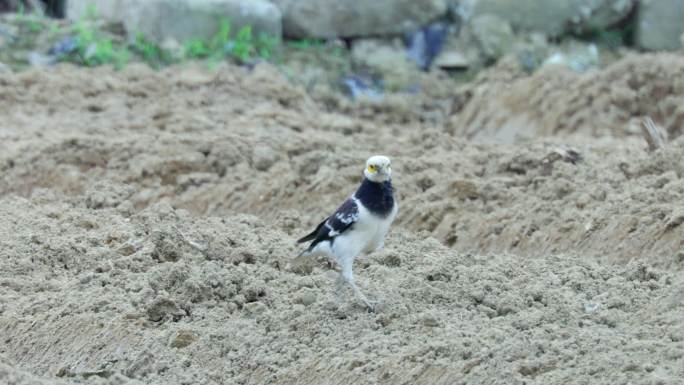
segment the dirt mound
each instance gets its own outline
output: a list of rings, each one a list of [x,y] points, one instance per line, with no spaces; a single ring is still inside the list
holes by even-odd
[[[347,298],[338,304],[332,291],[334,277],[324,264],[311,261],[310,269],[292,269],[293,238],[282,231],[290,226],[290,221],[266,222],[251,216],[196,218],[161,203],[131,215],[126,199],[110,207],[87,209],[88,195],[66,203],[60,196],[43,190],[31,199],[7,198],[0,199],[0,232],[3,236],[0,329],[4,355],[10,363],[43,377],[59,377],[68,382],[86,377],[97,383],[131,378],[152,384],[173,383],[357,383],[360,377],[371,383],[473,383],[484,382],[533,383],[590,382],[600,373],[605,382],[673,383],[684,374],[681,321],[684,311],[682,277],[637,263],[618,268],[568,256],[525,259],[509,254],[483,256],[460,254],[436,241],[398,230],[389,238],[387,249],[357,264],[357,276],[367,292],[383,302],[379,312],[371,315]]]
[[[593,131],[582,125],[540,132],[558,136],[516,144],[475,144],[444,130],[446,118],[460,109],[459,120],[483,113],[498,100],[434,89],[435,103],[395,95],[382,102],[367,101],[354,105],[336,97],[314,99],[271,66],[257,66],[253,71],[227,66],[212,72],[192,67],[154,71],[137,65],[122,70],[60,68],[0,75],[0,353],[0,383],[245,383],[358,383],[361,377],[369,383],[585,383],[603,379],[605,383],[674,383],[684,375],[682,329],[684,281],[675,273],[684,267],[684,165],[684,138],[674,139],[666,149],[649,154],[642,139],[624,137],[624,130]],[[356,262],[356,273],[365,292],[383,303],[378,312],[371,315],[346,297],[339,303],[332,291],[335,274],[321,261],[296,260],[295,241],[356,187],[364,159],[375,152],[391,155],[401,210],[385,250]],[[508,78],[519,84],[516,106],[541,122],[552,117],[525,100],[527,82],[540,81],[500,68],[472,88],[493,92]],[[589,76],[621,79],[619,69],[632,62],[663,61],[671,56],[635,57],[595,75],[579,76],[590,90]],[[563,104],[564,93],[549,90],[544,102]],[[678,98],[676,84],[661,101]],[[595,110],[592,104],[577,109],[576,115]],[[643,85],[654,91],[660,77]]]
[[[460,92],[464,100],[459,114],[453,116],[446,129],[458,136],[481,140],[511,142],[520,137],[527,138],[539,136],[581,134],[599,137],[621,137],[629,135],[640,135],[640,127],[643,118],[650,117],[665,128],[673,139],[679,136],[684,132],[684,67],[684,56],[676,54],[660,54],[656,55],[633,55],[619,61],[604,69],[578,74],[562,67],[548,67],[528,77],[514,63],[506,62],[486,73],[474,84],[465,86]]]
[[[56,380],[40,378],[5,364],[8,361],[4,358],[0,360],[0,378],[4,384],[11,385],[62,385],[66,383]]]
[[[131,210],[138,210],[160,201],[199,215],[249,213],[266,219],[287,217],[289,210],[308,210],[312,213],[296,231],[315,224],[351,192],[360,179],[359,167],[371,153],[391,154],[395,165],[395,180],[402,208],[396,221],[407,230],[426,231],[460,251],[481,253],[508,251],[521,255],[539,255],[550,252],[580,254],[623,262],[645,255],[661,266],[681,269],[684,232],[678,203],[684,197],[682,156],[684,152],[683,140],[673,142],[667,150],[653,154],[646,153],[643,140],[588,139],[581,137],[547,139],[543,142],[514,145],[475,145],[443,132],[439,125],[417,121],[401,123],[350,117],[327,109],[287,82],[274,68],[263,67],[251,72],[228,67],[211,74],[196,68],[158,73],[140,66],[119,72],[103,69],[84,71],[62,66],[53,73],[35,72],[0,79],[4,82],[0,150],[0,192],[29,196],[35,188],[48,187],[71,196],[88,192],[94,206],[111,205],[112,194],[131,199]],[[555,151],[568,144],[573,145],[583,158],[574,164],[562,160]],[[97,183],[111,181],[128,185],[125,191],[113,191]]]

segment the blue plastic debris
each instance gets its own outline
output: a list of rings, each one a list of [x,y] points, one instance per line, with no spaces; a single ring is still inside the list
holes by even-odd
[[[411,60],[415,61],[422,70],[427,71],[430,67],[433,61],[441,51],[444,45],[448,32],[448,27],[445,23],[438,22],[427,25],[414,33],[407,36],[407,55]]]
[[[77,47],[77,38],[73,36],[65,38],[58,42],[53,45],[48,52],[49,55],[56,56],[60,56],[72,53],[72,52],[76,51]]]
[[[353,101],[363,96],[372,99],[379,99],[382,97],[382,93],[372,81],[356,75],[353,75],[342,78],[341,85]]]
[[[2,36],[9,40],[14,41],[16,41],[18,37],[12,34],[8,31],[0,26],[0,36]]]

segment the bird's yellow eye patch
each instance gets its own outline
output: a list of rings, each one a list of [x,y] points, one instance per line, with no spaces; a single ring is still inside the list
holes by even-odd
[[[376,172],[377,169],[375,165],[369,165],[367,168],[368,171],[372,173]]]

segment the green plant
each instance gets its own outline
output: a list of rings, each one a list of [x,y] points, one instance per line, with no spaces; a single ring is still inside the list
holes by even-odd
[[[98,27],[98,16],[96,7],[91,4],[87,9],[85,16],[75,24],[74,31],[76,34],[76,53],[68,55],[66,59],[89,67],[107,64],[112,64],[117,68],[121,68],[127,63],[131,56],[126,47],[119,43],[117,44],[109,37],[104,34]]]
[[[229,21],[225,20],[221,22],[218,32],[207,42],[199,39],[194,39],[187,41],[184,45],[184,56],[189,59],[207,59],[211,62],[214,63],[225,58],[231,58],[239,62],[244,63],[252,61],[254,57],[259,57],[265,60],[271,60],[275,58],[275,53],[277,49],[278,40],[263,33],[255,37],[251,26],[247,25],[240,28],[234,36],[231,35],[231,25]]]
[[[38,11],[34,10],[30,13],[27,13],[24,4],[20,3],[18,7],[17,12],[16,20],[20,28],[24,29],[31,33],[36,33],[40,32],[45,29],[44,19]]]
[[[53,35],[58,34],[61,28],[61,27],[59,23],[54,21],[50,23],[49,30],[50,34]]]
[[[158,68],[170,64],[173,60],[172,55],[167,51],[149,41],[142,33],[138,32],[135,39],[131,45],[131,50],[138,55],[153,68]]]
[[[607,28],[599,25],[588,25],[582,32],[575,34],[578,38],[596,43],[612,50],[616,50],[626,45],[628,46],[634,44],[635,24],[631,23],[624,26],[611,27]]]
[[[228,52],[232,56],[242,62],[252,61],[254,57],[258,57],[264,60],[276,61],[280,58],[277,57],[279,40],[263,32],[254,38],[252,31],[252,27],[248,25],[241,28],[236,35],[232,46],[232,50]]]
[[[118,68],[123,67],[134,55],[156,69],[183,59],[199,59],[206,60],[210,66],[215,65],[220,61],[227,58],[243,63],[251,62],[257,57],[266,60],[278,60],[277,56],[279,40],[262,33],[255,37],[251,26],[247,25],[239,29],[235,35],[231,35],[231,23],[226,20],[222,21],[216,34],[209,39],[190,39],[183,44],[181,55],[174,54],[173,48],[165,49],[149,40],[141,33],[137,33],[134,40],[127,44],[113,37],[100,28],[102,24],[99,20],[96,8],[90,6],[85,14],[73,27],[75,46],[74,50],[63,55],[60,59],[87,66],[96,66],[106,64],[113,64]]]
[[[112,64],[117,68],[121,68],[127,63],[130,58],[130,53],[125,46],[117,46],[111,38],[105,36],[95,25],[92,21],[85,20],[81,20],[75,24],[76,40],[76,54],[71,56],[71,60],[89,67],[107,64]]]
[[[99,16],[99,11],[98,13],[97,6],[93,3],[89,3],[86,7],[85,18],[88,19],[93,20],[97,20]]]
[[[338,46],[336,46],[332,48],[331,55],[336,58],[341,58],[343,57],[345,52],[343,48]]]
[[[230,42],[230,33],[231,29],[230,22],[226,20],[221,22],[219,29],[215,35],[211,38],[207,46],[207,54],[211,56],[216,56],[221,57],[225,55],[227,49]]]
[[[276,56],[279,41],[275,38],[265,33],[261,33],[257,38],[256,46],[257,48],[259,57],[265,60],[272,60],[277,59]]]
[[[193,59],[199,59],[206,58],[209,54],[210,51],[203,41],[199,39],[192,39],[185,42],[184,48],[184,53],[186,58]]]
[[[46,27],[41,22],[34,17],[30,17],[27,21],[28,30],[35,33],[40,32]]]
[[[228,45],[229,49],[229,54],[233,56],[242,62],[246,62],[250,60],[253,55],[254,55],[256,50],[255,43],[253,38],[251,26],[243,26],[238,32],[233,42],[232,46]]]
[[[295,49],[300,50],[306,51],[317,50],[322,50],[325,46],[325,40],[307,39],[302,39],[300,40],[295,40],[288,42],[288,46]]]

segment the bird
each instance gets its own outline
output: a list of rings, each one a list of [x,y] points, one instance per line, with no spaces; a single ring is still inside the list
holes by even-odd
[[[369,311],[374,311],[375,306],[360,290],[356,285],[353,274],[353,263],[355,258],[362,254],[369,254],[384,247],[385,237],[398,212],[398,204],[394,195],[394,190],[391,179],[391,165],[390,160],[387,156],[375,155],[368,158],[363,172],[364,177],[356,191],[338,207],[334,213],[323,220],[314,230],[297,241],[299,243],[310,242],[307,248],[302,251],[298,256],[325,256],[334,261],[340,266],[340,274],[337,285],[338,297],[345,284],[350,286],[354,293],[365,305]]]

